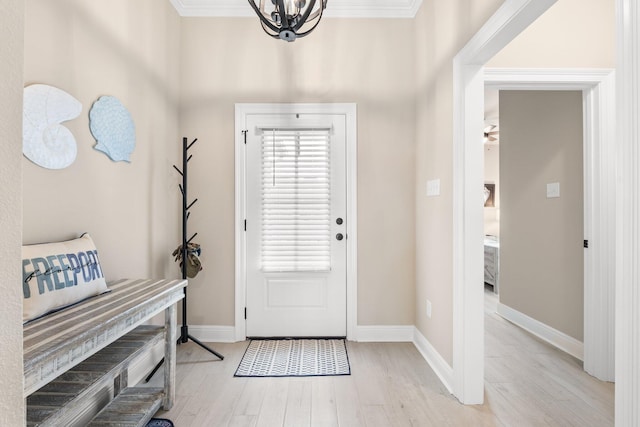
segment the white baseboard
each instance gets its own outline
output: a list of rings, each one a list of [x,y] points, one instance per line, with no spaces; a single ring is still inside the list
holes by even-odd
[[[577,358],[582,361],[584,360],[584,344],[576,339],[561,332],[506,305],[498,303],[497,309],[497,313],[505,319],[527,331],[563,351]]]
[[[355,337],[348,338],[359,342],[413,342],[413,337],[414,325],[383,325],[381,326],[356,326]],[[189,334],[204,343],[211,342],[229,343],[238,342],[235,327],[231,326],[199,325],[189,325]]]
[[[414,327],[414,332],[413,343],[424,358],[450,393],[452,393],[453,387],[453,370],[440,354],[422,334],[418,329]]]
[[[385,325],[383,326],[357,326],[355,341],[362,342],[413,342],[413,337],[414,325]]]
[[[235,330],[235,326],[225,326],[203,325],[189,325],[189,334],[198,340],[207,343],[217,342],[222,343],[232,343],[237,342]]]

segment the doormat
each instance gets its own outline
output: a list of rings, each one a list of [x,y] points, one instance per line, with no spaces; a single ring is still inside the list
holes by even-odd
[[[174,427],[174,425],[171,420],[167,419],[157,418],[152,418],[146,425],[146,427]]]
[[[345,340],[341,339],[269,339],[267,340],[251,340],[247,349],[234,375],[236,377],[278,377],[331,376],[350,375],[350,367]]]

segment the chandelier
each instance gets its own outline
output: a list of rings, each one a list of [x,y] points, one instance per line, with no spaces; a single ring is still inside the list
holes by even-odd
[[[323,12],[326,7],[327,0],[248,0],[256,13],[260,19],[263,30],[272,37],[281,39],[292,43],[297,38],[306,36],[317,26],[321,19]]]

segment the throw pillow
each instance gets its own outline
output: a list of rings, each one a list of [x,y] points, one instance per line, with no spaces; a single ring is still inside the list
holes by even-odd
[[[23,296],[23,323],[29,321],[78,302],[89,297],[108,291],[104,275],[95,244],[89,235],[85,233],[80,238],[61,242],[27,245],[22,246]]]

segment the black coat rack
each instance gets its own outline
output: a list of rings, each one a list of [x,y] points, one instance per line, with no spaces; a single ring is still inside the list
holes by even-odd
[[[187,278],[186,268],[188,260],[187,255],[187,246],[197,234],[196,232],[187,240],[187,222],[190,214],[189,210],[198,200],[197,198],[188,204],[187,189],[187,171],[188,163],[193,155],[188,155],[188,151],[197,141],[197,137],[190,144],[185,136],[183,139],[183,161],[182,170],[173,165],[174,169],[183,177],[183,182],[179,187],[182,194],[183,203],[182,216],[182,278],[185,279]],[[189,340],[193,341],[201,347],[223,360],[223,356],[202,343],[188,333],[187,312],[187,287],[183,287],[184,297],[182,300],[182,317],[181,336],[179,342],[185,343]]]
[[[188,163],[193,156],[188,154],[188,150],[197,142],[197,138],[188,144],[188,140],[185,136],[183,139],[183,155],[182,170],[173,164],[173,168],[182,176],[182,184],[178,184],[182,195],[182,259],[181,270],[183,279],[187,279],[187,272],[188,252],[187,247],[190,242],[196,237],[197,233],[194,233],[191,237],[187,239],[187,224],[190,214],[189,210],[199,200],[196,198],[190,203],[188,202],[187,189],[187,175]],[[181,334],[178,340],[178,344],[188,342],[189,339],[221,360],[225,359],[222,355],[207,346],[189,334],[188,330],[187,315],[187,287],[183,287],[184,297],[182,300],[182,319]],[[148,382],[165,360],[163,358],[148,376],[145,380]]]

